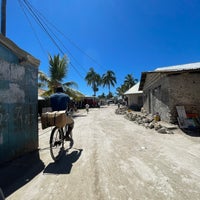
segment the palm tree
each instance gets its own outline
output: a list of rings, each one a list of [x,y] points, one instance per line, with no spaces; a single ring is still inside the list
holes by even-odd
[[[49,96],[50,95],[54,92],[56,87],[61,84],[66,88],[73,86],[76,86],[77,88],[77,84],[74,82],[67,82],[62,84],[63,79],[65,78],[68,72],[68,60],[66,56],[64,55],[62,59],[58,53],[58,55],[54,55],[54,57],[53,58],[50,54],[49,57],[49,70],[50,76],[48,76],[44,73],[40,71],[39,72],[39,79],[40,81],[38,85],[41,87],[42,86],[47,86],[49,90],[43,95],[45,95]]]
[[[137,83],[138,81],[136,78],[135,80],[132,74],[127,74],[126,78],[125,76],[124,84],[126,87],[126,89],[129,89]]]
[[[102,80],[103,87],[108,86],[109,92],[110,94],[110,87],[112,84],[113,88],[116,83],[116,79],[115,74],[113,71],[109,70],[104,74],[103,73]]]
[[[122,85],[121,86],[116,88],[116,94],[119,96],[123,96],[123,95],[127,90],[126,86],[124,84]]]
[[[94,93],[94,96],[96,96],[96,92],[98,91],[98,87],[101,83],[101,76],[95,72],[93,68],[90,68],[89,71],[86,76],[85,79],[87,82],[87,84],[91,86]]]

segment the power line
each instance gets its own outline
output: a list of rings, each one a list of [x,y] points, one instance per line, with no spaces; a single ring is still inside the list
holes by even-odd
[[[28,3],[30,8],[31,7],[33,12],[34,9],[35,14],[36,12],[39,19],[40,17],[40,21],[43,21],[45,24],[47,26],[48,30],[51,30],[49,26],[48,26],[46,22],[51,25],[54,29],[66,39],[75,47],[83,54],[86,56],[97,65],[104,69],[105,70],[106,70],[103,66],[98,63],[97,61],[84,51],[74,42],[67,36],[64,33],[57,29],[57,27],[55,25],[45,18],[43,14],[41,13],[28,2],[28,0],[23,0],[27,5]],[[76,62],[78,64],[83,68],[85,72],[86,72],[85,68],[81,65],[68,49],[67,50],[66,45],[65,47],[61,41],[60,42],[62,45],[69,53]],[[53,35],[59,40],[55,34]],[[42,20],[41,15],[43,18],[43,20]],[[52,33],[54,32],[52,31],[51,31]]]
[[[29,13],[37,23],[48,36],[53,43],[64,56],[64,51],[60,48],[58,44],[51,34],[48,29],[48,28],[47,24],[45,28],[45,24],[42,23],[40,16],[37,15],[34,11],[34,9],[27,0],[22,0],[20,3],[20,0],[17,1],[19,2],[21,6],[23,6],[27,9]],[[75,70],[82,79],[83,77],[75,66],[70,62],[70,64]],[[60,43],[62,42],[59,39]],[[53,34],[54,36],[55,38],[55,34]],[[23,2],[24,4],[24,5],[22,4]]]
[[[27,0],[23,0],[23,1],[25,5],[24,5],[31,15],[35,20],[37,23],[48,36],[54,44],[63,55],[64,55],[64,51],[62,50],[58,44],[55,39],[57,39],[60,43],[69,53],[76,62],[78,62],[69,50],[66,48],[62,42],[54,33],[49,27],[45,21],[44,21],[38,13],[39,13]],[[71,65],[82,79],[83,77],[79,71],[75,66],[75,65],[72,64],[72,62],[70,62]],[[84,70],[86,71],[85,68]],[[52,35],[53,33],[53,37]]]
[[[57,26],[54,25],[43,16],[50,25],[55,28],[55,30],[59,33],[65,38],[75,47],[82,53],[86,56],[96,64],[104,69],[104,67],[97,62],[97,61],[84,51],[74,42],[67,36],[62,32],[55,27]]]
[[[46,56],[46,55],[47,51],[46,53],[44,48],[45,47],[43,47],[41,42],[32,24],[26,12],[24,7],[23,6],[21,1],[19,0],[18,1],[22,10],[28,21],[30,25],[37,40],[40,46],[40,47],[42,50],[45,56]]]
[[[28,1],[27,0],[23,0],[30,12],[36,21],[39,25],[49,37],[54,44],[63,55],[64,55],[64,53],[57,43],[46,28],[39,18],[33,10]]]
[[[82,67],[85,72],[87,72],[86,70],[78,61],[73,55],[71,52],[62,42],[57,36],[50,28],[48,24],[45,22],[48,22],[57,32],[61,34],[61,32],[49,21],[36,9],[35,8],[35,13],[36,11],[39,15],[37,16],[42,16],[44,20],[43,21],[45,24],[49,29],[54,36],[61,44],[64,48],[71,56],[76,62],[78,64]]]

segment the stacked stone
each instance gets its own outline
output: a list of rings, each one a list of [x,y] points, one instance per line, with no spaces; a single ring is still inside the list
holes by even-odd
[[[127,107],[125,105],[124,107],[118,108],[115,110],[115,113],[121,115],[125,115],[126,111],[127,111]]]
[[[125,111],[124,116],[125,114],[125,118],[131,121],[133,121],[138,124],[150,129],[155,129],[158,133],[167,134],[173,134],[173,131],[166,127],[161,125],[161,123],[155,121],[153,116],[151,115],[145,114],[145,113]]]

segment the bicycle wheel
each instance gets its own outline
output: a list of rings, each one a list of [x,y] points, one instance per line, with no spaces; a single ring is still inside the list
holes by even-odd
[[[56,161],[61,157],[64,151],[64,141],[63,130],[56,127],[54,127],[51,133],[50,140],[50,154],[53,160]]]

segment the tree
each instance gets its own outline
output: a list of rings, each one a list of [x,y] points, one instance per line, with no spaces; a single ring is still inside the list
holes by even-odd
[[[129,89],[136,84],[138,80],[136,78],[135,80],[132,74],[129,74],[125,77],[124,84],[126,87],[126,89]]]
[[[119,87],[117,87],[116,92],[117,95],[119,96],[123,96],[123,95],[127,90],[125,85],[124,84]]]
[[[98,87],[101,83],[101,76],[95,72],[93,68],[90,68],[89,71],[86,76],[85,79],[87,82],[87,84],[91,86],[94,93],[94,96],[96,96],[96,92],[98,91]]]
[[[109,92],[107,96],[107,99],[111,99],[113,96],[112,92]]]
[[[53,93],[54,93],[56,87],[61,84],[65,87],[63,88],[68,88],[72,86],[76,86],[77,88],[77,84],[74,82],[73,81],[71,82],[62,83],[64,78],[67,76],[68,70],[68,60],[66,56],[65,55],[61,58],[59,54],[58,55],[54,55],[54,57],[53,58],[50,54],[49,57],[49,72],[50,76],[48,76],[44,73],[40,71],[39,72],[39,78],[40,82],[38,83],[39,87],[44,87],[44,86],[48,87],[48,89],[46,93],[43,95],[50,95]]]
[[[103,93],[97,97],[100,99],[105,99],[106,97],[104,93]]]
[[[113,88],[116,83],[116,79],[115,74],[113,71],[109,70],[104,74],[103,73],[102,80],[103,87],[107,86],[109,90],[109,94],[110,92],[110,86],[113,86]]]
[[[121,86],[116,89],[116,92],[118,96],[123,96],[124,93],[138,82],[138,80],[133,78],[132,74],[127,74],[125,78],[124,82]]]

